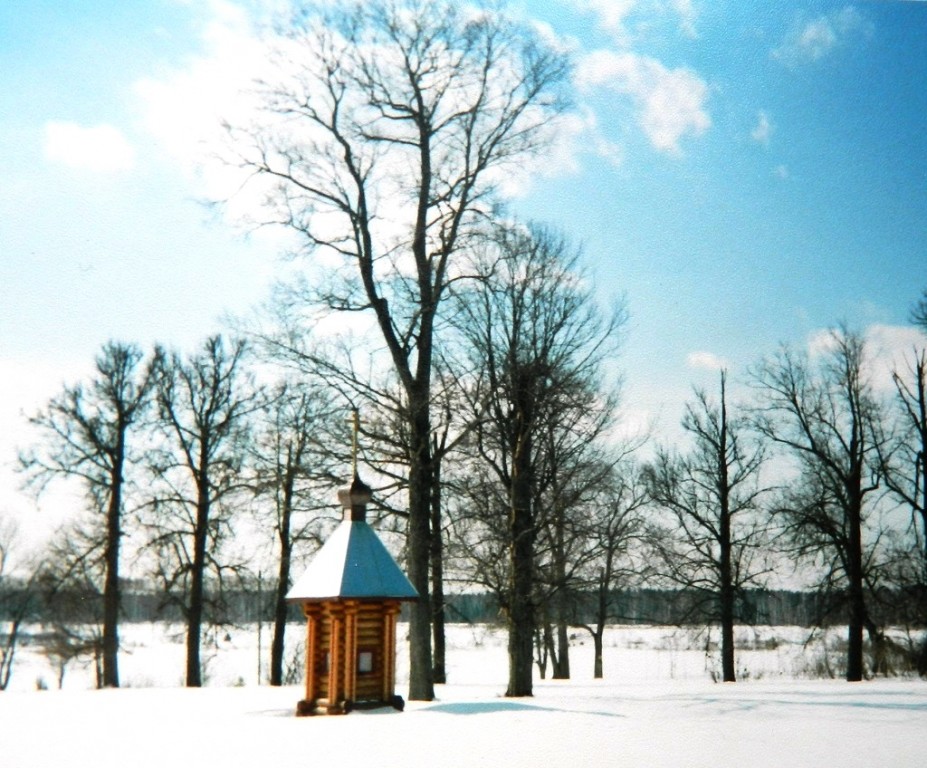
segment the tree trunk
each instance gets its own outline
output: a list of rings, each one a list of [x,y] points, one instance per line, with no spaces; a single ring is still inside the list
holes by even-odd
[[[920,498],[919,512],[921,520],[922,548],[922,582],[927,576],[927,350],[923,350],[916,360],[913,371],[915,375],[915,394],[907,408],[912,415],[913,425],[917,434],[914,446],[916,450],[915,466],[913,472],[915,478],[919,478],[919,489],[914,489],[914,499]],[[923,619],[927,619],[927,603],[921,603],[924,609]],[[927,302],[927,296],[921,300]],[[927,639],[925,639],[925,648],[927,648]],[[916,504],[911,506],[916,508]]]
[[[721,625],[722,682],[736,682],[735,663],[734,624],[732,607],[733,599],[732,590],[728,587],[722,596]]]
[[[731,547],[730,514],[723,512],[721,518],[721,549],[720,576],[721,580],[719,596],[720,608],[721,632],[722,677],[723,682],[735,682],[734,609],[735,593],[733,583],[731,556]]]
[[[728,434],[726,398],[726,376],[722,372],[721,381],[721,393],[718,461],[720,518],[719,523],[719,537],[720,559],[719,566],[720,588],[719,592],[721,631],[722,677],[723,682],[735,682],[734,613],[735,594],[732,561],[732,542],[731,521]]]
[[[613,552],[610,547],[606,557],[605,567],[599,573],[596,598],[596,628],[592,633],[594,645],[594,679],[600,679],[604,676],[603,663],[603,644],[605,627],[608,619],[609,597],[609,591],[613,575]]]
[[[547,636],[548,625],[544,619],[543,623],[543,630],[536,628],[534,634],[534,644],[536,655],[535,661],[541,681],[546,679],[550,647]]]
[[[603,678],[603,651],[604,625],[600,624],[592,635],[594,646],[594,679],[599,679]]]
[[[509,520],[510,586],[509,593],[509,683],[505,696],[533,696],[531,667],[533,639],[535,626],[534,607],[534,516],[532,506],[534,486],[533,466],[534,390],[538,377],[532,371],[516,370],[514,383],[515,417],[511,446],[512,462]]]
[[[570,679],[569,644],[569,633],[567,619],[567,602],[569,598],[566,587],[565,539],[564,512],[562,508],[558,508],[556,512],[555,529],[554,555],[555,582],[557,591],[554,597],[554,611],[556,626],[557,651],[554,658],[552,679]]]
[[[864,675],[863,635],[866,621],[866,614],[863,579],[861,515],[858,506],[850,511],[849,517],[848,566],[848,588],[847,592],[849,607],[847,666],[846,680],[852,682],[862,681]]]
[[[102,664],[102,686],[107,687],[119,687],[118,660],[119,641],[118,634],[119,613],[121,604],[119,573],[120,557],[122,491],[123,467],[125,449],[124,438],[124,427],[118,425],[120,431],[110,477],[111,486],[106,525],[105,571],[103,593]]]
[[[918,674],[923,677],[927,677],[927,636],[924,636],[921,641],[920,646],[915,657],[916,667]]]
[[[191,573],[190,595],[187,616],[186,659],[186,675],[185,686],[190,687],[202,687],[202,675],[200,657],[201,639],[204,608],[207,529],[209,514],[209,503],[204,486],[206,482],[205,475],[201,475],[199,482],[201,486],[198,496],[194,534],[194,552]],[[205,455],[206,450],[205,445],[202,449]]]
[[[9,626],[9,629],[4,639],[4,644],[0,651],[0,691],[4,691],[8,687],[16,651],[16,646],[22,621],[20,616],[14,616]]]
[[[508,648],[509,664],[509,680],[506,696],[513,697],[532,696],[532,657],[534,622],[534,610],[532,600],[532,564],[533,554],[531,540],[532,531],[523,519],[525,513],[516,510],[513,516],[513,535],[515,539],[513,549],[511,601],[508,614],[509,632]]]
[[[546,610],[543,617],[539,617],[535,614],[535,621],[543,626],[542,637],[544,647],[545,669],[546,674],[546,661],[550,660],[553,675],[557,667],[557,647],[555,642],[553,629],[546,615]]]
[[[274,615],[274,627],[271,648],[270,686],[283,686],[283,672],[285,648],[285,634],[288,612],[288,606],[285,600],[287,589],[286,582],[279,582],[276,595]],[[280,571],[282,575],[284,568],[289,572],[289,553],[286,553],[286,566],[281,559]]]
[[[411,606],[409,627],[410,645],[410,665],[409,700],[431,701],[434,697],[432,670],[430,576],[429,562],[431,543],[432,472],[430,450],[430,425],[428,395],[414,392],[410,394],[411,422],[411,444],[412,450],[409,479],[408,576],[419,597]]]
[[[94,641],[93,648],[94,664],[96,687],[98,690],[104,688],[104,675],[103,654],[102,643]]]
[[[283,685],[283,667],[285,647],[285,635],[288,606],[285,600],[289,587],[292,543],[290,537],[294,474],[288,466],[281,513],[279,536],[281,550],[274,610],[274,627],[271,650],[270,686],[279,686]]]
[[[437,684],[446,684],[446,675],[445,600],[443,586],[443,543],[441,513],[441,490],[440,461],[435,458],[432,482],[431,527],[431,546],[430,551],[433,616],[432,620],[433,650],[433,682]]]
[[[556,637],[557,651],[552,675],[553,679],[570,679],[569,647],[569,631],[567,623],[563,620],[562,616],[558,616],[556,627]]]
[[[508,617],[509,621],[508,653],[509,657],[509,680],[506,697],[532,696],[532,651],[535,622],[533,601],[534,529],[532,510],[532,439],[530,433],[533,415],[530,394],[523,389],[519,394],[522,401],[513,448],[510,521],[510,563],[511,579]]]
[[[847,670],[846,679],[850,682],[858,682],[863,679],[864,673],[863,638],[864,624],[860,617],[859,600],[855,594],[856,590],[851,588],[850,605],[850,620],[848,626]]]
[[[508,646],[509,668],[509,681],[505,696],[510,697],[533,696],[532,681],[532,664],[533,634],[530,629],[526,630],[532,620],[532,613],[530,601],[520,600],[518,605],[513,605],[510,611],[508,625],[509,633]]]
[[[884,633],[869,616],[867,611],[866,626],[866,633],[869,639],[871,648],[871,675],[876,676],[880,675],[887,676],[894,674],[894,670],[890,658],[890,645],[889,640]]]

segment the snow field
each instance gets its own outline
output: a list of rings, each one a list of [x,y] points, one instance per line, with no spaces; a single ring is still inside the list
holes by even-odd
[[[608,627],[604,640],[604,677],[622,681],[709,680],[721,670],[716,635],[699,630],[656,626],[621,626]],[[804,648],[810,630],[798,627],[738,627],[736,637],[738,679],[745,680],[808,676],[807,670],[827,654],[838,664],[844,630],[836,627]],[[182,686],[185,654],[184,625],[155,622],[122,625],[121,630],[120,678],[123,687],[140,688]],[[257,684],[267,679],[271,626],[265,623],[259,635],[256,626],[222,629],[202,642],[202,655],[207,685],[225,687]],[[449,625],[447,635],[448,681],[495,685],[503,690],[507,679],[506,636],[504,629],[482,625]],[[42,652],[40,641],[30,642],[27,634],[18,653],[10,690],[32,690],[38,687],[57,688],[58,669]],[[592,639],[586,631],[576,628],[571,635],[571,670],[574,681],[592,678],[594,653]],[[302,680],[302,652],[305,628],[300,622],[287,627],[287,659]],[[65,670],[64,689],[95,687],[89,660],[71,662]],[[399,624],[398,680],[407,674],[408,656],[403,651],[408,630]],[[41,635],[45,628],[33,625],[26,629],[29,634]],[[472,654],[480,655],[480,664],[473,664]]]
[[[210,687],[196,690],[178,688],[183,658],[182,638],[156,625],[127,626],[121,672],[129,684],[161,687],[97,691],[88,689],[89,671],[69,669],[63,690],[36,691],[29,685],[0,694],[0,763],[4,768],[196,766],[201,767],[328,765],[396,768],[494,766],[513,768],[602,766],[740,768],[907,767],[924,766],[923,740],[927,730],[927,682],[902,678],[853,684],[840,681],[791,679],[790,668],[772,672],[775,664],[792,665],[795,644],[787,636],[803,639],[806,631],[781,628],[761,631],[755,654],[766,654],[767,673],[733,685],[711,683],[702,636],[699,649],[691,649],[694,637],[665,628],[619,627],[610,630],[605,643],[605,680],[592,680],[592,642],[577,632],[572,657],[572,681],[536,681],[534,698],[510,700],[501,696],[506,678],[505,633],[481,627],[453,627],[449,637],[449,684],[438,687],[435,702],[408,702],[404,714],[385,709],[339,717],[297,718],[292,715],[302,688],[257,686],[256,632],[241,630],[216,638],[217,653],[209,664]],[[26,682],[37,674],[53,674],[31,665],[42,660],[29,647],[14,675]],[[405,693],[405,654],[400,654],[400,692]],[[297,644],[303,638],[296,624],[290,638]],[[264,627],[265,656],[270,634]]]

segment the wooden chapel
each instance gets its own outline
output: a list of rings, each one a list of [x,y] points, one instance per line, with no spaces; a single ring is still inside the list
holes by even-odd
[[[366,506],[371,498],[371,489],[360,480],[355,470],[354,479],[350,487],[339,490],[338,497],[343,509],[343,520],[313,559],[304,575],[293,585],[286,598],[288,602],[300,604],[307,621],[305,698],[297,703],[297,715],[345,714],[353,708],[391,706],[401,711],[405,701],[395,692],[396,624],[402,601],[416,600],[419,595],[366,520]]]

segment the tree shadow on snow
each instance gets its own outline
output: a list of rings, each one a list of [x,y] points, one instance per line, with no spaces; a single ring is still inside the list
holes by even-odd
[[[909,694],[905,693],[900,695],[904,699],[888,701],[882,700],[893,695],[880,692],[868,698],[855,692],[846,694],[841,693],[825,695],[820,693],[795,691],[786,695],[776,694],[763,697],[731,697],[698,695],[679,695],[666,698],[692,707],[713,706],[724,706],[729,711],[749,711],[773,708],[819,708],[908,711],[917,712],[927,711],[927,700],[912,700]]]
[[[613,712],[569,709],[557,707],[550,707],[509,700],[494,700],[491,701],[455,702],[439,703],[423,707],[418,711],[427,712],[440,712],[458,715],[475,715],[525,711],[578,714],[608,717],[624,718],[626,716]]]

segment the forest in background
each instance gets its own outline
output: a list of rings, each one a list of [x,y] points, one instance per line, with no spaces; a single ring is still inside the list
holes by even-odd
[[[847,622],[846,611],[840,602],[817,591],[801,591],[750,589],[741,594],[738,624],[748,626],[790,626],[808,628],[838,626]],[[638,588],[614,591],[608,598],[613,610],[609,625],[653,625],[671,627],[699,627],[712,624],[712,617],[699,595],[671,589]],[[52,627],[56,624],[81,624],[89,616],[101,613],[101,594],[72,592],[50,599],[33,585],[24,584],[18,579],[7,579],[0,594],[0,621],[11,621],[15,615],[13,607],[28,601],[33,607],[29,624]],[[260,591],[254,586],[227,590],[223,597],[222,619],[214,627],[239,627],[260,622],[271,623],[274,618],[275,591],[267,588]],[[156,586],[130,582],[123,587],[122,612],[125,623],[183,622],[182,610],[167,601]],[[504,626],[505,617],[498,600],[488,593],[449,594],[444,605],[448,624]],[[922,626],[911,620],[910,597],[885,593],[879,602],[879,625],[916,630]],[[568,624],[573,629],[595,622],[595,594],[586,593],[575,596]],[[288,623],[301,623],[304,617],[298,605],[290,605],[287,616]],[[69,606],[84,606],[96,602],[96,607],[69,612]],[[408,608],[401,618],[407,620]]]

